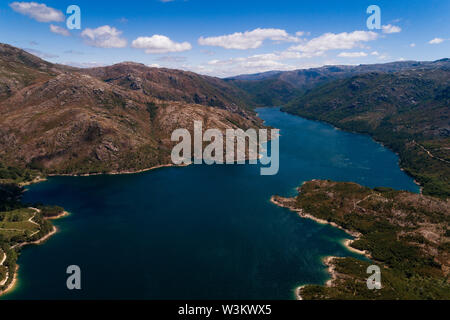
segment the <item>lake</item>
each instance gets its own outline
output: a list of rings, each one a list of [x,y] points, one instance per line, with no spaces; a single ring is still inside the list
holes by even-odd
[[[24,197],[24,201],[59,205],[71,212],[71,216],[55,222],[60,231],[43,245],[26,247],[19,258],[20,267],[17,287],[4,299],[294,299],[294,289],[303,283],[323,284],[329,277],[321,260],[325,255],[359,257],[342,246],[342,239],[350,238],[345,232],[327,225],[321,225],[270,203],[271,195],[294,196],[300,183],[313,179],[328,179],[340,181],[353,181],[370,187],[383,186],[419,192],[419,187],[398,167],[398,156],[366,136],[340,131],[329,125],[282,113],[278,108],[262,108],[257,111],[266,124],[280,129],[280,172],[274,176],[261,176],[259,165],[198,165],[164,168],[133,175],[108,175],[84,177],[52,177],[48,181],[30,186]],[[69,291],[66,287],[66,268],[70,265],[79,265],[82,273],[82,291]]]

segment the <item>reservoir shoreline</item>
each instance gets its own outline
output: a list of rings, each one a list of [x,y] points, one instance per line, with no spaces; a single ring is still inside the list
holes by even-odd
[[[167,170],[167,174],[165,169],[160,172],[155,172],[156,183],[161,183],[161,180],[157,180],[162,177],[171,176],[176,176],[178,180],[167,180],[167,182],[169,189],[166,190],[171,190],[169,194],[173,193],[177,195],[177,197],[183,196],[180,191],[184,193],[191,187],[190,183],[186,183],[185,179],[188,179],[185,177],[193,177],[195,176],[194,180],[189,181],[198,181],[197,184],[203,183],[204,185],[206,182],[205,190],[199,189],[204,191],[202,192],[207,192],[214,188],[218,188],[216,185],[208,187],[208,183],[214,180],[219,181],[221,185],[232,186],[231,189],[224,189],[228,192],[233,189],[240,190],[240,188],[235,188],[244,181],[238,180],[235,179],[245,178],[250,189],[245,190],[251,190],[251,188],[255,188],[253,180],[261,178],[257,177],[252,177],[248,178],[248,176],[240,174],[240,175],[235,177],[233,176],[234,172],[239,172],[245,170],[256,171],[250,166],[218,166],[213,169],[208,169],[206,165],[204,170],[201,166],[190,166],[196,168],[191,168],[188,170],[182,170],[179,172],[175,173],[174,170]],[[123,175],[136,174],[160,168],[167,167],[178,167],[170,164],[168,165],[161,165],[146,169],[131,172],[131,171],[120,172],[106,173],[101,173],[78,175],[48,175],[53,179],[49,179],[50,183],[43,184],[42,187],[37,188],[33,187],[31,192],[27,192],[27,197],[28,201],[33,201],[38,198],[40,194],[47,194],[46,190],[53,190],[53,188],[60,190],[62,190],[57,193],[64,194],[63,188],[66,183],[70,184],[72,180],[63,179],[64,177],[79,176],[85,177],[94,176],[99,176],[86,180],[95,182],[95,186],[103,188],[111,184],[114,186],[119,186],[121,180],[124,180],[119,176]],[[273,177],[280,181],[279,184],[274,185],[271,183],[267,184],[267,188],[270,185],[271,187],[271,194],[276,194],[272,192],[274,190],[279,190],[282,192],[291,188],[296,185],[298,186],[298,182],[305,181],[310,181],[304,178],[300,171],[298,171],[296,163],[297,159],[288,153],[285,153],[283,157],[283,153],[281,160],[283,164],[283,170],[290,170],[295,169],[295,171],[289,171],[285,173],[281,172],[281,174],[277,177]],[[266,113],[272,114],[274,113],[276,117],[280,117],[282,119],[279,123],[271,121],[268,121],[271,126],[276,127],[281,127],[282,131],[282,135],[284,140],[289,142],[293,134],[289,130],[284,128],[285,117],[283,113],[276,110],[268,110],[270,111],[265,111],[260,114],[263,118]],[[146,190],[145,189],[154,191],[158,189],[153,189],[151,180],[153,180],[154,174],[146,176],[138,176],[135,178],[127,178],[126,180],[129,184],[135,181],[145,181],[145,185],[141,186],[140,189]],[[303,126],[304,121],[310,121],[300,117],[295,116],[287,114],[288,121],[291,121],[295,124],[294,129],[300,131],[295,131],[294,136],[297,136],[297,132],[301,133],[301,132],[305,130]],[[72,212],[77,212],[77,216],[82,213],[77,209],[76,210],[77,206],[70,205],[72,196],[62,198],[67,200],[59,202],[60,197],[54,197],[53,191],[49,193],[56,203],[66,207],[66,203],[68,198],[70,201],[67,207]],[[161,192],[157,192],[153,199],[168,204],[170,209],[170,203],[173,202],[173,198],[169,197],[168,200],[163,192],[167,189],[163,188],[162,187]],[[79,201],[77,197],[79,192],[78,190],[84,190],[80,187],[85,183],[77,180],[75,189],[71,189],[71,193],[75,192],[73,199],[73,201]],[[346,239],[341,247],[345,247],[346,249],[351,251],[356,254],[360,254],[362,252],[353,251],[357,249],[352,248],[351,245],[352,239]],[[258,198],[256,202],[251,202],[251,207],[259,207],[262,205],[264,208],[264,202],[269,202],[263,199],[267,199],[267,194],[264,198]],[[312,173],[307,175],[315,175],[319,177],[323,169],[319,165],[317,169],[308,167],[308,168]],[[203,171],[208,172],[213,177],[209,177],[204,182],[200,176],[196,175]],[[224,178],[226,181],[226,176],[223,177],[219,175],[216,177],[217,171],[222,171],[227,172],[227,176],[230,178],[230,182],[224,182]],[[332,130],[328,128],[323,128],[320,124],[319,128],[312,130],[311,134],[317,136],[317,129],[325,130],[325,133]],[[284,148],[292,148],[297,151],[299,147],[294,144],[289,143],[288,145],[284,145]],[[106,197],[111,192],[108,188],[106,189],[98,189],[103,191],[101,197]],[[267,193],[266,183],[263,179],[261,184],[259,184],[258,188],[265,189]],[[185,203],[194,203],[196,198],[192,198],[192,195],[189,194],[188,198],[186,198],[190,201]],[[327,223],[344,231],[348,231],[340,227],[327,222],[321,221],[317,221],[315,222],[323,223]],[[140,193],[131,186],[131,189],[137,196],[139,200]],[[292,287],[287,290],[285,296],[290,295],[292,296]],[[247,221],[242,219],[246,216],[240,217],[244,213],[239,213],[237,217],[239,217],[239,221]],[[189,216],[188,224],[191,221],[195,222],[197,218]],[[168,211],[167,215],[174,215],[174,218],[180,218],[171,211]],[[352,137],[344,136],[342,140],[352,140]],[[150,197],[151,200],[154,197],[148,194],[142,195],[140,197]],[[107,177],[111,175],[118,176],[118,180]],[[333,239],[333,243],[342,243],[342,238],[336,240],[335,242]],[[143,211],[133,204],[133,210],[136,209],[136,211]],[[346,232],[354,237],[358,237],[358,234]],[[114,193],[114,198],[119,198],[121,194]],[[126,219],[128,220],[132,220],[137,218],[133,216]],[[329,159],[329,156],[322,156],[321,159]],[[193,176],[191,176],[189,172],[193,172],[198,173]],[[103,198],[103,201],[111,201],[111,199],[107,198]],[[131,203],[135,201],[132,195],[130,198]],[[219,194],[224,191],[220,189],[216,192]],[[235,208],[233,209],[228,209],[231,212],[238,210]],[[297,278],[297,280],[291,282],[291,285],[297,281],[302,278]],[[321,282],[321,280],[315,280],[312,282],[316,283]],[[230,204],[226,203],[224,205],[227,209]],[[329,152],[329,148],[324,148],[325,152]],[[100,210],[96,207],[91,210],[95,211]],[[318,123],[321,121],[311,121],[313,123]],[[353,180],[350,174],[348,180]],[[177,201],[182,205],[184,204],[178,199]],[[245,206],[238,206],[244,208],[248,208],[246,204]],[[405,186],[407,182],[409,180],[405,178]],[[103,180],[107,181],[107,184],[103,184]],[[368,183],[373,184],[372,180],[369,180]],[[224,226],[223,222],[219,225],[223,225],[226,229],[226,223]],[[166,208],[160,208],[164,211],[161,212],[165,212]],[[258,221],[253,220],[257,226]],[[119,189],[115,189],[114,192],[118,192]],[[39,190],[38,194],[33,190]],[[195,214],[196,211],[188,211]],[[95,192],[92,198],[95,199]],[[90,206],[93,203],[87,202]],[[130,228],[125,225],[123,228]],[[70,228],[77,228],[75,225]],[[160,189],[161,188],[158,184],[157,188]],[[272,220],[274,216],[270,214]],[[310,218],[309,216],[303,216],[306,218]],[[219,222],[214,222],[215,226]],[[21,287],[21,292],[25,289]],[[305,282],[302,281],[301,283],[308,283],[307,281]],[[320,148],[320,142],[317,147]],[[292,165],[286,162],[292,162]],[[221,217],[227,217],[222,214]],[[27,252],[28,257],[29,256],[30,252]],[[138,262],[142,265],[144,262]],[[108,210],[112,210],[108,206]],[[187,207],[186,210],[187,210],[191,207]],[[355,134],[359,136],[362,134]],[[296,236],[298,238],[298,231]],[[153,206],[150,207],[154,210]],[[302,141],[306,141],[304,138]],[[359,138],[357,141],[361,141]],[[105,177],[99,177],[104,175]],[[61,179],[57,178],[61,176]],[[176,185],[172,184],[176,182]],[[232,183],[230,185],[226,183]],[[202,198],[202,201],[206,200]],[[206,203],[205,206],[209,206]],[[269,203],[269,207],[272,207]],[[191,210],[197,210],[196,208]],[[267,223],[273,223],[272,221]],[[206,228],[201,230],[207,230]],[[138,297],[142,297],[140,294]],[[377,162],[375,160],[374,164]],[[412,188],[408,186],[407,188]],[[222,211],[219,210],[218,213]],[[219,229],[222,230],[222,227]],[[46,201],[48,202],[48,198]],[[266,210],[265,208],[262,210]],[[157,211],[153,211],[156,213]],[[202,221],[206,219],[202,219]],[[293,119],[298,118],[300,119]]]
[[[58,232],[58,228],[54,224],[51,231],[37,240],[24,242],[11,247],[11,249],[22,248],[26,246],[33,245],[39,245],[43,244]],[[11,283],[7,287],[0,291],[0,297],[9,293],[14,290],[18,280],[19,264],[17,264],[13,275],[13,279]],[[45,217],[44,220],[56,220],[61,219],[70,215],[70,213],[64,210],[62,213],[56,216],[52,217]],[[7,272],[7,275],[4,280],[5,284],[10,276]],[[5,257],[4,258],[6,261],[6,253],[4,253]],[[35,210],[39,211],[38,209],[32,208]],[[39,182],[45,181],[44,179]]]
[[[270,200],[272,203],[280,207],[288,209],[293,212],[297,213],[301,218],[308,219],[312,220],[320,224],[327,224],[333,227],[341,229],[354,238],[355,239],[345,239],[341,242],[348,250],[357,254],[364,256],[369,259],[373,259],[372,258],[369,252],[356,249],[351,246],[352,242],[359,240],[362,234],[346,229],[336,223],[327,221],[316,217],[310,214],[305,213],[303,209],[299,209],[294,206],[287,203],[290,200],[287,198],[283,198],[275,196],[272,196]],[[334,259],[338,259],[341,257],[331,256],[327,256],[322,259],[323,264],[327,267],[327,271],[330,275],[330,279],[326,281],[325,286],[330,287],[332,286],[333,282],[337,277],[337,274],[334,267],[333,263]],[[295,288],[295,295],[297,300],[303,300],[301,294],[301,290],[308,284],[305,284]],[[301,188],[298,188],[299,193]]]

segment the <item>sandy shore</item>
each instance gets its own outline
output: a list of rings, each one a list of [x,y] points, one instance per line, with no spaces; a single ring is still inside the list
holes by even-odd
[[[325,266],[327,266],[327,271],[330,275],[330,278],[325,284],[326,287],[330,287],[333,286],[333,282],[337,279],[337,273],[335,269],[335,265],[333,264],[333,260],[338,259],[340,259],[340,257],[330,256],[326,256],[322,261]],[[297,286],[295,293],[297,301],[298,300],[304,300],[302,296],[301,295],[301,290],[308,285],[303,285],[298,287]]]
[[[70,213],[66,211],[63,211],[62,213],[56,216],[48,217],[44,218],[47,220],[55,220],[60,219],[66,217],[70,215]]]
[[[348,230],[336,224],[336,223],[327,221],[316,217],[306,213],[301,209],[296,208],[285,204],[276,200],[274,195],[272,196],[270,201],[276,205],[290,210],[297,213],[300,217],[310,219],[315,221],[321,224],[328,224],[332,226],[340,229],[344,231],[356,239],[344,239],[342,243],[349,251],[365,256],[370,259],[371,257],[370,253],[366,251],[359,250],[350,246],[353,242],[358,240],[362,236],[360,233]],[[334,259],[338,259],[341,257],[329,256],[323,259],[323,263],[329,268],[327,270],[331,277],[326,283],[325,286],[331,287],[333,282],[337,277],[337,274],[335,270],[335,267],[332,262]],[[301,290],[307,285],[303,285],[296,288],[295,291],[295,295],[297,300],[303,300],[303,297],[301,295]]]
[[[360,250],[353,247],[351,245],[353,242],[358,240],[360,238],[355,238],[357,239],[345,239],[343,242],[343,244],[348,250],[358,254],[366,256],[367,258],[371,258],[371,254],[364,250]]]
[[[6,259],[6,254],[2,251],[4,250],[0,250],[0,257],[2,257],[0,261],[0,266],[4,264],[2,263],[4,263]]]
[[[275,196],[272,196],[270,200],[272,203],[278,206],[289,209],[290,210],[297,213],[300,217],[310,219],[320,224],[327,224],[340,229],[344,231],[357,239],[352,240],[355,241],[361,237],[360,233],[349,230],[346,229],[333,222],[330,222],[326,220],[318,218],[310,214],[306,213],[301,209],[298,209],[284,204],[280,202],[275,199]]]
[[[6,260],[6,256],[7,257],[5,253],[1,250],[0,251],[0,265],[1,267]],[[3,286],[6,282],[8,278],[8,273],[6,273],[6,277],[0,282],[0,286]],[[0,293],[1,295],[1,291]]]
[[[296,300],[303,300],[302,296],[301,295],[301,290],[307,285],[303,285],[298,287],[295,289],[295,294]]]
[[[19,267],[17,264],[14,274],[12,282],[4,289],[2,290],[0,290],[0,296],[12,290],[15,286],[17,282],[17,276]],[[6,279],[8,279],[9,275],[8,276]]]
[[[24,242],[16,245],[11,248],[21,248],[27,245],[37,245],[41,244],[47,240],[56,233],[57,233],[58,230],[54,225],[53,228],[51,232],[39,239],[35,241],[29,242]]]
[[[165,165],[159,165],[152,167],[144,169],[133,171],[116,171],[104,173],[79,174],[49,174],[48,177],[66,176],[77,177],[83,177],[103,175],[121,175],[136,174],[141,173],[166,167],[183,167],[188,165],[185,165],[163,164]],[[47,178],[38,176],[33,181],[19,183],[18,185],[23,187],[28,186],[42,182],[47,181]]]
[[[100,173],[80,174],[50,174],[47,176],[51,177],[60,176],[81,177],[95,176],[104,175],[121,175],[136,174],[154,170],[161,168],[170,167],[184,167],[188,165],[162,164],[164,165],[159,165],[139,170],[131,171],[115,171],[104,173]]]
[[[414,182],[418,187],[419,185],[419,193],[422,194],[423,194],[423,191],[424,187],[415,179],[414,178]]]
[[[328,224],[332,226],[340,229],[351,235],[355,239],[344,239],[342,243],[349,251],[365,256],[370,259],[372,258],[369,252],[357,249],[351,246],[352,243],[360,239],[362,235],[360,233],[346,229],[333,222],[330,222],[326,220],[318,218],[310,214],[306,213],[301,209],[298,209],[284,204],[276,200],[274,196],[269,200],[276,205],[290,210],[297,213],[300,217],[310,219],[315,221],[321,224]]]
[[[39,176],[32,180],[33,181],[27,182],[19,183],[19,186],[23,186],[21,187],[28,186],[34,184],[35,184],[46,181],[48,179],[44,178],[43,178]]]
[[[323,258],[323,264],[329,268],[327,270],[331,277],[326,283],[327,288],[328,287],[331,287],[333,283],[333,281],[335,281],[337,277],[337,273],[336,273],[334,264],[331,262],[335,259],[338,259],[338,257],[330,256]]]

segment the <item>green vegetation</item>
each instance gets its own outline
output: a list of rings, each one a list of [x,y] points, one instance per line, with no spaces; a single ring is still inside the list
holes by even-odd
[[[147,110],[149,114],[150,118],[150,122],[151,121],[155,118],[157,114],[157,110],[158,108],[157,104],[153,102],[150,102],[146,104],[147,106]]]
[[[313,89],[286,105],[282,110],[308,118],[327,122],[345,130],[371,135],[375,140],[379,141],[399,154],[401,161],[401,167],[421,184],[424,194],[445,198],[450,196],[450,134],[449,127],[450,111],[449,104],[450,68],[446,65],[433,69],[414,69],[391,74],[379,73],[371,73],[329,83]]]
[[[46,205],[48,206],[42,205],[38,205],[37,207],[41,212],[42,216],[46,218],[50,218],[55,217],[60,215],[64,212],[64,208],[63,208],[59,206],[54,206]]]
[[[10,166],[6,166],[0,162],[0,183],[22,183],[31,181],[39,175],[39,171],[26,168],[22,168]]]
[[[368,290],[366,282],[368,275],[365,270],[373,263],[352,258],[340,258],[334,259],[333,264],[337,273],[342,276],[335,281],[331,287],[315,285],[308,285],[301,289],[302,298],[309,300],[322,300],[326,299],[341,300],[370,300],[374,299],[389,300],[415,300],[419,299],[428,300],[436,300],[449,299],[450,284],[444,279],[440,279],[435,277],[426,277],[414,276],[405,278],[403,273],[399,273],[395,270],[388,268],[383,268],[381,272],[382,276],[382,290]]]
[[[327,122],[344,129],[370,135],[399,154],[402,167],[422,185],[424,194],[445,198],[450,197],[450,131],[449,126],[450,72],[448,59],[429,63],[407,62],[360,66],[328,66],[314,69],[267,73],[224,80],[176,70],[149,68],[141,64],[127,63],[101,68],[79,70],[46,62],[17,48],[0,44],[0,103],[6,106],[2,124],[0,175],[0,257],[6,253],[6,259],[0,267],[0,283],[6,279],[0,290],[11,282],[21,244],[38,240],[49,233],[53,227],[46,219],[57,216],[64,210],[56,206],[35,205],[33,210],[21,202],[22,189],[19,184],[31,182],[43,173],[62,174],[80,174],[134,171],[169,162],[171,145],[169,137],[173,130],[200,117],[226,129],[231,124],[244,129],[262,126],[251,109],[256,105],[271,106],[285,104],[283,110],[304,117]],[[365,298],[399,298],[410,299],[449,298],[448,274],[450,255],[448,203],[386,188],[369,189],[353,184],[313,182],[305,184],[294,205],[319,218],[334,222],[347,229],[362,234],[353,247],[370,252],[374,260],[383,267],[383,290],[368,291],[365,284],[367,262],[346,258],[333,260],[338,276],[332,287],[306,286],[301,293],[306,298]],[[6,98],[14,97],[15,104],[8,105]],[[214,111],[205,106],[217,107]]]
[[[30,208],[23,204],[21,200],[24,189],[13,182],[8,184],[0,184],[0,294],[10,285],[13,280],[17,265],[17,259],[21,248],[24,244],[38,241],[50,233],[54,227],[47,219],[61,214],[65,209],[57,206],[51,206],[37,205],[36,208]],[[28,176],[21,174],[25,172],[14,168],[4,168],[4,176],[16,178],[8,180],[24,182],[30,182],[33,176]]]
[[[449,275],[450,257],[448,230],[450,222],[450,203],[434,198],[386,188],[371,189],[352,183],[340,183],[328,181],[312,181],[304,184],[295,200],[276,198],[281,203],[288,203],[292,209],[300,209],[313,216],[336,224],[350,231],[360,234],[359,239],[351,244],[353,248],[369,252],[374,262],[370,263],[351,258],[335,258],[332,262],[335,268],[335,279],[331,286],[307,286],[300,291],[304,299],[450,299],[450,279]],[[366,284],[366,268],[372,264],[377,264],[382,270],[382,290],[368,291]]]
[[[12,246],[25,242],[30,242],[38,240],[52,230],[52,225],[46,221],[41,213],[34,209],[24,208],[18,209],[12,211],[0,212],[0,233],[2,240],[8,243]]]

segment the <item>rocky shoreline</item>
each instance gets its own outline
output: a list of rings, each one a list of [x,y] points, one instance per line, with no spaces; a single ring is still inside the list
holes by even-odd
[[[58,230],[57,226],[53,226],[52,230],[48,233],[37,240],[33,241],[24,242],[11,247],[12,249],[21,248],[28,245],[40,245],[46,241],[59,231]],[[0,291],[0,297],[5,294],[11,291],[15,286],[17,282],[17,276],[19,268],[18,264],[15,271],[13,275],[13,279],[7,287]],[[64,210],[62,213],[56,216],[52,217],[46,217],[45,220],[53,220],[60,219],[69,215],[70,213]],[[2,285],[4,285],[9,279],[10,275],[7,273]],[[4,253],[4,257],[2,263],[6,260],[6,253]],[[34,209],[37,210],[39,209]]]
[[[347,239],[343,241],[343,244],[348,250],[358,254],[363,255],[370,259],[371,257],[370,253],[366,251],[359,250],[350,246],[353,242],[358,240],[362,235],[356,232],[348,230],[340,226],[335,223],[324,220],[307,213],[302,209],[297,208],[295,205],[295,198],[286,198],[278,196],[272,196],[270,200],[272,203],[280,207],[286,208],[292,211],[297,213],[300,217],[313,220],[314,221],[321,224],[328,224],[332,226],[340,229],[344,231],[350,235],[354,237],[354,239]],[[330,275],[330,279],[326,282],[325,286],[329,287],[333,287],[333,282],[337,279],[338,273],[336,272],[334,263],[335,259],[340,259],[340,257],[332,256],[328,256],[323,258],[323,263],[327,268],[327,270]],[[304,300],[301,294],[302,290],[306,285],[302,285],[295,289],[295,295],[297,300]],[[300,188],[298,190],[300,193]]]

